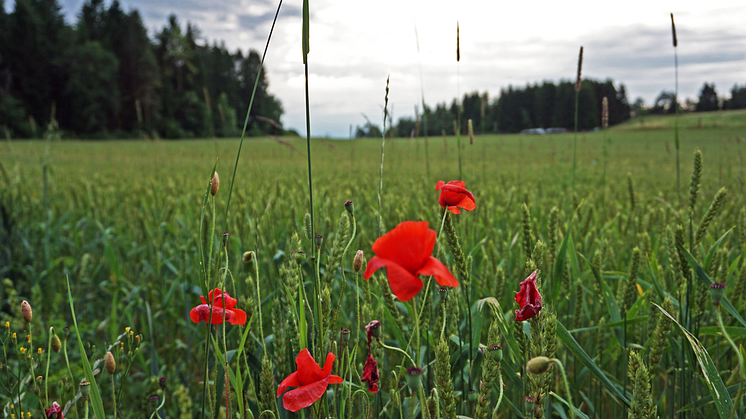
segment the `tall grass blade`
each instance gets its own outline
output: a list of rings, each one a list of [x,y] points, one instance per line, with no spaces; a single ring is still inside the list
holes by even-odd
[[[721,419],[730,419],[733,408],[733,402],[729,393],[719,374],[715,365],[704,346],[684,327],[672,316],[657,304],[651,303],[657,308],[673,322],[679,329],[688,341],[692,349],[701,368],[706,383],[712,397],[718,413]],[[733,418],[738,419],[737,413]]]
[[[66,275],[66,280],[69,304],[79,347],[85,377],[88,382],[90,382],[90,399],[96,419],[106,419],[103,403],[100,392],[82,341],[77,323],[72,294],[69,280],[69,276]]]

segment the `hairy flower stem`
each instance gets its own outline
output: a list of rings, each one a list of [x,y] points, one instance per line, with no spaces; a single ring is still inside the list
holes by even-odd
[[[207,269],[205,279],[205,286],[209,293],[211,283],[210,279],[211,275],[212,255],[212,250],[214,243],[214,238],[216,218],[215,205],[215,199],[213,195],[210,198],[212,205],[212,215],[208,253],[208,258]],[[209,353],[210,322],[206,323],[205,343],[204,354],[205,352],[203,385],[201,409],[203,419],[205,416],[205,402],[206,400],[209,371],[208,367]],[[209,301],[210,308],[209,319],[212,319],[213,305],[213,301]],[[202,239],[200,238],[200,244]]]
[[[387,103],[388,105],[389,82],[389,78],[387,78],[386,87],[384,111],[383,122],[383,128],[381,146],[381,154],[379,176],[378,203],[378,234],[379,238],[383,233],[382,220],[382,199],[383,175],[384,155],[384,151],[386,131],[386,122],[388,114]]]
[[[72,383],[76,382],[71,370],[69,360],[67,353],[66,342],[67,344],[67,336],[65,336],[63,340],[63,344],[62,347],[68,373]],[[76,417],[80,417],[79,411],[78,410],[77,403],[72,403],[75,407],[76,413]]]
[[[53,327],[50,327],[49,332],[48,346],[47,355],[47,359],[45,376],[44,380],[45,386],[45,401],[46,405],[49,405],[48,388],[48,383],[49,369],[51,357],[51,344],[52,338],[54,331]]]
[[[112,395],[113,407],[114,413],[113,417],[116,419],[117,417],[117,409],[116,394],[115,379],[114,374],[111,374]]]

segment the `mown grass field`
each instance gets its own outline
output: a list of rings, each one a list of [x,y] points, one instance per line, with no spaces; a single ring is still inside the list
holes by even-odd
[[[646,117],[603,132],[578,133],[576,173],[573,180],[573,134],[539,136],[491,135],[461,138],[462,175],[456,138],[386,139],[380,214],[384,233],[405,220],[425,220],[439,232],[442,214],[435,182],[461,179],[475,196],[477,209],[451,217],[468,265],[464,278],[453,247],[440,238],[435,253],[464,284],[441,295],[434,283],[412,301],[426,309],[415,322],[414,306],[391,300],[383,269],[367,285],[352,269],[352,257],[359,248],[369,260],[378,231],[378,200],[381,140],[315,140],[311,143],[316,233],[325,236],[320,252],[320,287],[332,298],[325,333],[308,334],[317,361],[322,362],[326,350],[336,353],[346,384],[337,384],[306,414],[381,417],[433,417],[420,411],[426,397],[441,405],[436,417],[566,417],[570,410],[549,392],[568,398],[557,368],[533,378],[522,369],[534,356],[554,354],[566,366],[573,405],[583,414],[597,418],[654,417],[640,405],[655,406],[660,417],[716,417],[739,400],[740,367],[736,351],[722,336],[708,290],[696,272],[692,274],[666,238],[681,226],[686,247],[711,278],[726,285],[726,296],[740,314],[746,306],[746,199],[746,113],[703,114],[681,117],[681,186],[677,193],[672,118]],[[25,345],[36,361],[36,375],[47,366],[49,327],[61,337],[72,323],[65,279],[69,277],[79,328],[91,362],[102,358],[113,341],[126,343],[112,349],[120,365],[114,374],[119,418],[148,417],[166,396],[162,417],[202,417],[206,327],[188,319],[205,287],[200,248],[213,244],[212,284],[222,281],[250,317],[263,313],[263,330],[252,320],[243,363],[229,357],[231,370],[243,369],[245,398],[231,380],[232,413],[243,415],[244,404],[257,417],[275,401],[280,417],[292,417],[272,393],[294,367],[299,312],[289,290],[297,283],[295,232],[306,255],[314,255],[314,245],[304,237],[304,214],[309,211],[305,140],[287,138],[245,140],[227,218],[224,214],[239,140],[80,142],[4,142],[0,144],[0,278],[4,279],[0,299],[5,355],[0,401],[6,418],[22,409],[38,418],[54,399],[63,405],[74,397],[84,370],[74,330],[65,344],[70,354],[70,370],[61,354],[51,353],[49,376],[37,396],[29,382],[19,403],[15,383],[32,373],[19,348]],[[381,374],[379,393],[368,393],[360,380],[366,355],[364,324],[380,319],[386,345],[404,349],[423,370],[423,398],[406,385],[404,368],[411,366],[400,352],[373,344]],[[515,293],[533,268],[538,268],[545,309],[531,323],[531,337],[514,325]],[[701,340],[719,374],[702,368],[681,331],[654,307],[670,297],[673,317],[683,322],[681,281],[691,286],[689,330]],[[694,149],[703,153],[703,172],[691,223],[693,237],[720,187],[728,192],[698,242],[690,243],[690,182]],[[222,362],[209,361],[208,414],[225,411]],[[437,381],[439,330],[443,316],[454,410]],[[222,185],[214,199],[217,222],[211,242],[212,199],[208,199],[200,238],[202,204],[215,160]],[[107,417],[114,417],[110,374],[99,370],[98,383]],[[736,344],[744,343],[746,325],[723,308],[723,320]],[[354,200],[356,234],[344,256],[340,239],[351,237],[344,202]],[[29,331],[18,310],[23,299],[31,302],[33,347],[22,339]],[[711,403],[713,373],[728,390],[730,404]],[[639,354],[650,374],[626,370],[630,351]],[[225,353],[239,347],[241,328],[229,326]],[[483,388],[487,368],[498,368],[504,385],[502,397],[498,380]],[[306,259],[299,270],[307,276],[306,292],[313,294],[313,264]],[[261,294],[257,296],[255,266],[241,262],[244,251],[254,251]],[[353,330],[347,352],[337,333],[340,328]],[[496,344],[504,347],[499,363],[488,349]],[[84,406],[80,400],[65,417],[75,417]],[[651,352],[662,351],[660,362],[651,364]],[[159,390],[158,377],[167,377],[167,388]],[[526,395],[538,399],[536,406],[523,403]],[[661,337],[654,333],[659,326],[672,332]],[[630,275],[634,291],[632,301],[627,290]],[[223,249],[221,232],[230,234]],[[414,336],[420,348],[409,347]]]

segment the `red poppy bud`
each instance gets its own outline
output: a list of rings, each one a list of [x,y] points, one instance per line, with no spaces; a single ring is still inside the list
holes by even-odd
[[[476,208],[474,195],[465,188],[465,183],[462,181],[450,181],[446,183],[442,181],[438,181],[436,185],[436,190],[441,191],[439,198],[439,204],[443,207],[448,209],[455,214],[460,214],[459,208],[470,211]]]
[[[32,320],[33,315],[33,311],[28,301],[24,300],[21,305],[21,314],[23,319],[29,324]]]

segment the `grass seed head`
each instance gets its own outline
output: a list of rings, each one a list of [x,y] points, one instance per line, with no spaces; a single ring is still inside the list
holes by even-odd
[[[582,66],[583,56],[583,48],[581,45],[578,59],[577,76],[575,86],[575,91],[578,92],[580,91],[581,83]]]
[[[474,143],[474,133],[472,119],[469,119],[468,122],[468,129],[469,141],[470,145],[473,145]]]
[[[312,240],[313,239],[312,226],[312,221],[310,213],[306,213],[304,217],[304,223],[305,235],[308,240]]]
[[[608,105],[608,98],[604,95],[602,102],[602,127],[607,129],[608,125],[609,116]]]
[[[673,13],[670,13],[672,28],[673,47],[677,47],[677,39],[676,30],[675,26]]]

